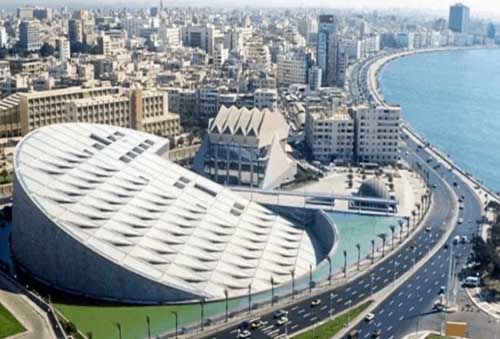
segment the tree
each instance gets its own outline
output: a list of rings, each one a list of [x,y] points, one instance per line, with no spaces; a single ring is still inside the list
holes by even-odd
[[[40,55],[43,57],[47,57],[53,55],[55,51],[54,47],[48,44],[49,43],[44,43],[40,49]]]

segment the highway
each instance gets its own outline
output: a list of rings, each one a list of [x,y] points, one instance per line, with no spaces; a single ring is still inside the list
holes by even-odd
[[[453,207],[458,198],[446,185],[442,178],[436,173],[426,161],[419,158],[424,152],[412,156],[415,158],[409,161],[419,161],[429,169],[429,182],[435,185],[433,192],[433,198],[435,202],[428,213],[428,224],[433,226],[432,232],[427,232],[422,228],[414,235],[414,239],[396,251],[392,257],[376,266],[373,270],[366,273],[346,285],[342,286],[307,299],[287,308],[289,321],[286,327],[278,325],[271,312],[261,317],[264,324],[260,329],[252,331],[251,338],[268,338],[285,337],[285,329],[288,334],[299,331],[329,317],[330,312],[334,315],[370,297],[370,295],[386,287],[410,268],[430,251],[439,240],[443,234],[445,227],[452,227]],[[409,290],[413,290],[409,298],[416,298],[427,305],[432,304],[446,276],[446,255],[440,252],[442,261],[435,262],[439,255],[435,257],[426,269],[419,270],[411,286],[403,285]],[[385,308],[374,322],[360,325],[361,333],[369,333],[373,326],[385,327],[387,332],[398,331],[401,327],[397,323],[392,324],[392,317],[397,322],[401,315],[397,317],[393,314],[401,314],[402,306],[407,305],[404,315],[411,306],[404,298],[408,299],[408,293],[401,293],[399,289],[388,301],[386,317],[391,320],[384,321]],[[205,338],[237,338],[239,325],[235,325]],[[471,201],[473,197],[467,196],[467,209],[463,212],[472,215],[474,207]],[[451,173],[440,172],[451,184],[453,179]],[[316,307],[311,307],[311,301],[320,298],[321,304]],[[424,284],[425,288],[415,289],[418,284]],[[255,318],[249,313],[248,320]],[[396,302],[391,299],[401,300]]]
[[[452,239],[456,236],[466,235],[469,240],[477,233],[477,221],[482,217],[482,209],[476,194],[466,185],[446,166],[441,165],[436,171],[453,187],[457,196],[464,196],[463,208],[460,212],[460,216],[463,220],[462,224],[457,225],[447,242],[448,248],[442,247],[435,256],[421,268],[403,285],[374,310],[375,317],[371,322],[363,321],[355,327],[359,332],[359,338],[370,338],[376,329],[381,329],[381,338],[402,338],[404,335],[419,330],[419,319],[423,316],[435,312],[432,307],[438,296],[441,286],[445,287],[446,294],[453,300],[453,295],[451,287],[453,283],[449,284],[448,273],[450,266],[450,257],[454,257],[454,268],[457,274],[466,261],[471,249],[470,243],[461,243],[454,245]],[[409,138],[407,149],[411,156],[420,158],[420,163],[425,163],[431,156],[427,151],[423,150],[416,151],[418,146]],[[444,230],[440,227],[432,231],[435,237],[441,236]],[[434,159],[429,165],[435,166],[437,164]],[[449,206],[443,206],[446,210]],[[456,182],[457,186],[452,185]]]

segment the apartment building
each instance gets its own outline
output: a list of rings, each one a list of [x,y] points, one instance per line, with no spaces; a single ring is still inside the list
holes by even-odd
[[[306,106],[306,123],[305,128],[306,142],[315,160],[326,162],[345,162],[349,163],[354,160],[355,132],[355,124],[353,116],[345,106],[335,107],[329,108],[309,102]]]
[[[306,142],[313,158],[323,162],[339,161],[344,162],[370,162],[382,164],[393,164],[400,160],[400,141],[401,107],[363,106],[365,105],[349,107],[333,105],[329,106],[314,100],[306,104],[306,124],[305,128]]]
[[[311,54],[306,53],[302,50],[298,50],[298,51],[278,56],[277,65],[277,78],[278,86],[283,86],[287,87],[292,84],[306,84],[308,80],[308,70],[311,64]]]
[[[361,105],[350,108],[355,119],[356,127],[356,139],[355,156],[358,162],[375,162],[384,164],[395,163],[400,159],[400,144],[401,122],[401,108],[398,106],[385,107],[387,106],[371,106]]]
[[[31,131],[47,125],[66,122],[86,122],[108,124],[124,127],[128,127],[167,137],[174,137],[180,134],[180,126],[179,115],[168,112],[168,100],[166,92],[136,89],[132,90],[123,90],[117,87],[106,87],[86,88],[75,87],[71,88],[46,91],[15,94],[0,101],[0,136],[18,136],[25,135]]]

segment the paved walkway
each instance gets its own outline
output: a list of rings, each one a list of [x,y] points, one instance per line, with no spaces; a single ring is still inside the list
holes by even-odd
[[[484,297],[481,289],[479,287],[475,288],[470,288],[466,289],[467,294],[473,303],[480,309],[484,312],[488,314],[492,317],[500,320],[500,302],[488,302]]]
[[[49,339],[56,338],[50,326],[44,312],[35,305],[23,294],[22,294],[14,284],[0,274],[0,303],[8,309],[14,316],[27,330],[27,331],[21,334],[14,336],[15,338],[30,339]]]

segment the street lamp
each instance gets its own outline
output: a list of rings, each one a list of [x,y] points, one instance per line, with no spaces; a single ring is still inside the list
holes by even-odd
[[[374,285],[373,287],[375,276],[373,272],[371,275],[371,297],[373,300],[373,295]]]
[[[332,307],[334,295],[333,293],[330,293],[330,295],[329,302],[330,300],[329,310],[330,320],[332,317],[333,309]]]
[[[116,325],[118,332],[118,338],[121,339],[122,339],[122,330],[121,325],[120,323],[116,323]]]
[[[205,301],[203,297],[201,300],[200,298],[201,314],[201,331],[205,330],[204,329],[204,305]]]
[[[329,265],[329,273],[328,277],[329,285],[331,285],[332,281],[332,260],[330,256],[327,256],[327,260]]]
[[[249,283],[248,288],[248,313],[251,313],[251,283]]]
[[[372,250],[372,256],[371,261],[372,265],[374,263],[375,255],[375,240],[373,239],[371,240]]]
[[[343,250],[344,260],[344,277],[347,278],[347,250]]]
[[[228,290],[226,289],[224,289],[225,301],[225,322],[228,322]]]
[[[402,241],[403,231],[403,226],[404,224],[402,220],[400,220],[399,219],[398,224],[400,228],[400,233],[399,242],[401,245]]]
[[[309,269],[309,293],[313,292],[312,291],[312,283],[313,285],[312,278],[312,264],[310,264]]]
[[[148,316],[146,316],[147,327],[148,335],[148,339],[151,339],[151,335],[150,322],[150,317]]]
[[[274,304],[274,279],[272,275],[270,279],[271,289],[271,306],[275,305]]]
[[[395,227],[394,225],[390,225],[391,234],[392,234],[391,246],[391,250],[394,250],[394,239],[395,231]]]
[[[396,260],[394,263],[394,278],[393,283],[396,284],[397,272],[397,268],[399,265],[399,264]]]
[[[175,338],[177,339],[178,337],[178,315],[177,311],[171,311],[171,312],[175,317]]]
[[[360,244],[358,243],[354,246],[356,246],[358,256],[357,261],[357,269],[359,272],[360,268]]]

